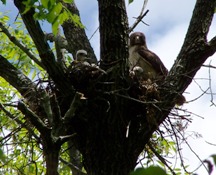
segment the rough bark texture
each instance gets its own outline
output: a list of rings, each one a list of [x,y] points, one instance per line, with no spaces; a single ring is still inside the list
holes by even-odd
[[[73,137],[72,141],[82,154],[84,167],[89,175],[128,175],[130,171],[134,169],[138,157],[151,137],[153,133],[169,114],[175,104],[175,99],[188,87],[196,73],[207,58],[216,52],[216,36],[208,42],[206,38],[213,15],[216,4],[216,0],[207,1],[205,0],[197,0],[192,19],[182,48],[177,59],[165,81],[156,91],[150,92],[138,82],[129,78],[127,65],[128,51],[127,45],[128,37],[128,27],[126,14],[124,0],[98,0],[99,6],[99,10],[101,55],[101,63],[100,67],[106,71],[106,73],[96,68],[77,64],[70,70],[65,70],[58,63],[48,44],[45,42],[43,33],[38,22],[33,17],[34,12],[32,8],[27,14],[22,14],[22,18],[38,50],[42,62],[45,68],[52,80],[51,83],[55,85],[50,95],[46,91],[38,89],[25,75],[10,64],[4,57],[0,56],[0,75],[20,92],[23,97],[30,101],[34,97],[33,103],[37,108],[28,107],[21,103],[18,104],[18,108],[40,133],[44,150],[44,154],[47,165],[47,175],[53,175],[57,174],[59,150],[62,143]],[[66,37],[71,46],[72,53],[78,49],[86,49],[79,46],[85,46],[91,55],[93,53],[83,29],[79,29],[73,23],[67,22],[62,26]],[[15,0],[16,7],[22,12],[24,7],[21,1]],[[147,102],[160,99],[162,103],[151,104]],[[43,116],[50,120],[47,126],[42,119]],[[81,37],[85,38],[83,42],[77,44],[77,40]],[[74,4],[71,5],[72,11],[78,12]],[[36,98],[38,94],[38,103],[34,103]],[[43,112],[41,115],[41,108]]]
[[[119,69],[120,73],[119,75],[118,72],[116,76],[120,76],[125,74],[126,71],[127,73],[128,45],[128,21],[125,6],[125,2],[122,0],[116,0],[118,1],[112,0],[111,1],[105,0],[100,0],[98,1],[99,11],[99,20],[100,26],[99,24],[100,38],[100,54],[101,68],[105,70],[106,70],[117,65],[119,65],[120,71]]]
[[[67,21],[62,25],[64,32],[65,36],[68,42],[70,47],[69,50],[71,54],[72,52],[74,59],[76,56],[76,52],[81,49],[87,50],[89,58],[92,58],[92,62],[95,63],[97,62],[97,59],[94,53],[94,51],[89,41],[85,32],[85,29],[78,26],[71,21]],[[77,8],[75,3],[70,3],[72,4],[65,4],[65,6],[69,9],[71,13],[80,17],[79,12]]]

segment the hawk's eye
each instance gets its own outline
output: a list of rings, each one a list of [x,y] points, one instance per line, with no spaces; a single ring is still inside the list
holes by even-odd
[[[138,36],[137,35],[135,39],[138,40],[141,38]]]

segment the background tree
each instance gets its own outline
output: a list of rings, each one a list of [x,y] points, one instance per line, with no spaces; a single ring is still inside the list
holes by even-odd
[[[79,19],[79,13],[74,2],[66,0],[61,2],[55,1],[22,1],[14,0],[15,5],[19,11],[21,19],[15,23],[19,30],[14,30],[7,26],[7,16],[2,17],[0,25],[1,33],[0,69],[1,83],[1,101],[2,133],[7,133],[1,138],[2,145],[6,145],[8,155],[3,147],[1,153],[1,163],[4,168],[3,173],[35,174],[43,172],[45,168],[43,166],[45,161],[47,175],[63,173],[69,173],[69,168],[76,174],[84,174],[83,167],[88,175],[123,174],[128,174],[135,168],[138,156],[145,150],[151,158],[152,151],[166,166],[166,161],[160,155],[159,148],[155,150],[160,143],[151,138],[155,130],[162,135],[158,127],[165,122],[170,122],[169,114],[174,107],[176,99],[188,86],[199,69],[207,58],[216,52],[216,36],[208,42],[207,35],[215,10],[216,0],[209,1],[197,0],[185,40],[177,59],[163,84],[158,87],[151,86],[147,88],[146,84],[130,78],[128,68],[128,36],[130,31],[125,6],[125,0],[98,0],[99,11],[100,51],[100,68],[82,65],[69,66],[64,51],[65,47],[75,57],[76,50],[83,49],[87,50],[94,62],[96,62],[95,54],[86,36],[85,31]],[[44,19],[52,24],[52,30],[55,35],[46,34],[42,31],[39,21]],[[58,30],[59,23],[61,25],[66,39],[62,38]],[[55,50],[52,50],[48,40],[55,41]],[[27,31],[20,30],[24,22]],[[163,136],[159,139],[163,140]]]

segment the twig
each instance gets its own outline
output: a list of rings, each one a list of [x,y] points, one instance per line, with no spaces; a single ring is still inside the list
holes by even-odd
[[[170,170],[173,175],[177,175],[176,174],[173,170],[167,163],[165,159],[154,149],[150,143],[147,144],[152,151],[161,162]]]
[[[186,173],[190,174],[186,169],[185,165],[184,164],[183,158],[181,154],[181,149],[179,143],[178,137],[172,124],[171,120],[168,118],[168,122],[169,122],[173,132],[176,142],[177,147],[177,151],[179,155],[181,163],[181,165]],[[185,140],[183,136],[181,135],[184,140]]]
[[[205,93],[209,90],[209,86],[202,94],[195,98],[189,101],[186,102],[188,103],[193,102],[197,100],[203,96],[205,94],[207,94]]]
[[[90,41],[99,29],[99,27],[97,27],[97,28],[94,32],[89,39],[89,41]]]
[[[212,102],[211,106],[214,105],[212,106],[216,106],[214,102],[214,100],[212,88],[211,83],[212,85],[211,80],[211,71],[210,66],[208,71],[209,71],[209,84],[211,99],[211,104]],[[211,64],[211,60],[209,64],[210,65]]]
[[[202,67],[212,68],[216,69],[216,66],[208,65],[202,65]]]
[[[149,11],[148,9],[143,15],[137,17],[137,19],[133,25],[129,28],[129,33],[131,33],[134,29],[142,20],[147,14]]]

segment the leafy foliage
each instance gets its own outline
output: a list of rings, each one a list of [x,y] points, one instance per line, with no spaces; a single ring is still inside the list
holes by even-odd
[[[67,9],[64,5],[64,3],[71,3],[74,1],[72,0],[64,0],[63,2],[56,0],[42,0],[38,2],[37,0],[31,1],[33,0],[27,0],[25,3],[26,8],[24,12],[25,13],[31,9],[33,6],[36,10],[36,12],[34,16],[37,19],[41,20],[45,20],[49,22],[52,26],[52,30],[55,35],[57,34],[59,25],[63,24],[66,20],[70,20],[74,22],[74,24],[75,24],[80,27],[84,27],[80,21],[80,19],[77,15],[73,14],[69,11]]]

